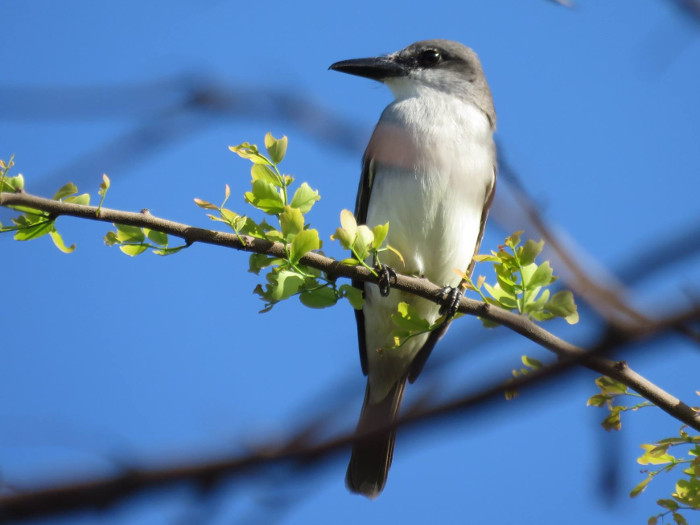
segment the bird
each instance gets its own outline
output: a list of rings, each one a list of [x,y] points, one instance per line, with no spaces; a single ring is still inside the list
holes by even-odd
[[[391,90],[394,99],[383,111],[364,153],[355,209],[356,222],[371,227],[389,222],[387,243],[402,255],[383,251],[381,263],[395,271],[425,278],[445,287],[446,301],[443,306],[396,289],[383,290],[375,284],[352,282],[364,292],[364,308],[355,311],[361,367],[367,378],[364,400],[346,477],[346,486],[352,492],[374,499],[383,491],[393,457],[395,430],[375,432],[392,424],[397,418],[407,381],[412,383],[418,376],[435,345],[447,330],[461,295],[459,269],[469,276],[473,270],[473,256],[478,252],[495,189],[497,172],[496,151],[493,135],[496,129],[496,115],[492,95],[477,54],[470,48],[458,42],[442,39],[421,40],[391,54],[336,62],[328,69],[382,82]],[[406,302],[433,325],[448,308],[441,325],[432,332],[414,336],[396,348],[392,334],[395,327],[392,317],[400,302]]]

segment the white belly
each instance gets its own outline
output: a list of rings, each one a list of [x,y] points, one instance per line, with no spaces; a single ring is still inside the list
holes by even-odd
[[[412,99],[395,102],[386,109],[368,147],[368,157],[374,159],[374,175],[366,222],[369,227],[390,222],[387,243],[401,253],[404,263],[390,252],[384,252],[381,261],[400,272],[424,277],[441,286],[455,286],[461,281],[455,270],[465,271],[470,264],[480,232],[480,224],[487,193],[494,183],[494,150],[490,123],[478,109],[470,105],[440,98],[437,111],[425,112],[425,103]],[[393,348],[392,331],[395,327],[391,318],[399,302],[410,302],[431,324],[438,318],[439,306],[432,302],[395,290],[387,297],[381,297],[376,285],[365,285],[365,334],[369,371],[370,395],[375,402],[384,398],[395,382],[405,375],[410,364],[427,339],[427,334],[412,338],[399,348]]]

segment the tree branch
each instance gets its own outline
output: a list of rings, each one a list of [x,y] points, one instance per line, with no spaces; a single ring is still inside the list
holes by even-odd
[[[593,355],[587,355],[585,350],[564,340],[545,330],[525,317],[479,301],[462,297],[458,308],[459,312],[488,319],[508,328],[553,352],[560,358],[577,359],[583,365],[601,374],[614,378],[643,396],[673,417],[700,432],[700,416],[689,406],[632,370],[623,362],[617,362],[597,355],[605,346],[593,349]],[[47,212],[53,217],[69,216],[111,223],[117,223],[156,230],[184,239],[188,245],[198,242],[286,258],[284,244],[247,236],[204,229],[156,217],[145,210],[139,213],[115,210],[75,204],[40,197],[23,192],[14,193],[2,192],[0,196],[0,207],[23,206]],[[662,330],[680,327],[684,322],[700,319],[700,307],[694,307],[683,312],[635,327],[634,331],[614,331],[611,336],[614,341],[621,344],[627,344],[645,339]],[[329,275],[376,283],[377,279],[369,270],[360,266],[349,266],[317,253],[309,252],[301,259],[301,263],[325,272]],[[393,287],[441,304],[442,288],[424,279],[399,274]]]
[[[116,475],[79,482],[71,482],[47,488],[31,490],[13,495],[0,496],[0,522],[7,522],[11,520],[52,516],[62,513],[90,508],[104,508],[143,490],[168,487],[178,483],[188,482],[199,486],[203,492],[217,485],[220,481],[245,474],[252,469],[268,465],[293,462],[298,468],[305,469],[320,461],[328,459],[357,440],[384,433],[393,428],[416,427],[424,422],[439,420],[458,413],[462,414],[483,406],[488,402],[503,401],[504,391],[521,390],[539,385],[558,377],[575,366],[596,357],[591,351],[574,356],[568,356],[552,364],[528,374],[493,383],[483,389],[434,406],[415,406],[395,421],[363,432],[347,434],[318,443],[313,443],[309,427],[305,426],[281,445],[262,446],[250,453],[217,460],[193,462],[158,468],[135,468]],[[621,341],[608,338],[596,346],[596,351],[608,351],[620,345]],[[634,374],[620,361],[615,367],[622,375]],[[661,323],[654,335],[658,335],[669,328]]]

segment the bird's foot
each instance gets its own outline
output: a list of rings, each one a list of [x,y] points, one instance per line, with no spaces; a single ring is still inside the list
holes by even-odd
[[[391,286],[391,281],[393,278],[394,285],[397,281],[397,275],[395,270],[387,265],[377,264],[376,269],[379,276],[378,286],[379,288],[380,294],[382,297],[386,297],[389,295]]]
[[[440,315],[445,315],[447,319],[452,318],[457,312],[460,301],[463,295],[463,291],[461,287],[455,287],[447,286],[441,289],[440,294],[443,300],[439,312]]]

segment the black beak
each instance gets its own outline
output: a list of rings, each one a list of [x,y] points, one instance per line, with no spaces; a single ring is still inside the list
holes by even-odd
[[[337,62],[331,65],[328,69],[380,81],[390,77],[395,77],[402,76],[406,74],[404,67],[391,58],[384,56],[378,57],[346,60]]]

